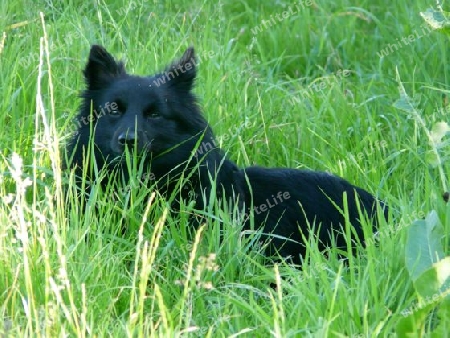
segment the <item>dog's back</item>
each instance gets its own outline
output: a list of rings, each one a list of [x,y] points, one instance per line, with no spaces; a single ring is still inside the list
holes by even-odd
[[[293,260],[298,262],[298,255],[304,255],[304,240],[309,238],[310,233],[314,230],[319,240],[319,249],[332,245],[331,238],[335,237],[335,245],[344,250],[347,246],[344,233],[346,216],[352,225],[354,232],[353,239],[357,238],[360,242],[364,243],[363,231],[360,220],[363,216],[372,222],[374,231],[377,224],[378,207],[382,207],[381,213],[387,220],[388,214],[388,209],[382,201],[377,201],[373,195],[341,178],[324,172],[289,169],[270,169],[258,167],[251,167],[243,170],[247,176],[252,190],[245,193],[251,195],[253,200],[247,199],[246,204],[252,203],[255,224],[265,224],[264,233],[277,235],[272,237],[273,247],[277,248],[282,256],[293,256]],[[283,239],[287,237],[290,241]]]

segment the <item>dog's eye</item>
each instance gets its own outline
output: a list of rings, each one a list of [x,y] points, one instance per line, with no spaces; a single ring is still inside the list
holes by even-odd
[[[148,112],[144,115],[148,118],[157,118],[161,117],[160,113],[156,111],[150,111],[152,112]]]
[[[108,113],[111,115],[116,116],[121,115],[121,111],[117,109],[113,109]]]
[[[111,109],[109,112],[110,115],[117,116],[122,115],[126,110],[126,106],[122,100],[118,99],[117,99],[112,102],[114,103],[110,105]]]

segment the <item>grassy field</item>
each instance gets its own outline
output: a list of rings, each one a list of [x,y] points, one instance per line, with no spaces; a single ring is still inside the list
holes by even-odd
[[[301,337],[348,337],[446,335],[450,332],[449,287],[450,212],[441,196],[447,188],[449,146],[447,140],[450,44],[447,37],[426,25],[420,13],[436,5],[434,1],[409,2],[328,0],[299,1],[167,0],[104,1],[1,0],[0,42],[0,166],[0,336],[66,336]],[[206,212],[208,223],[190,236],[188,217],[175,217],[167,212],[167,202],[157,197],[147,202],[148,188],[138,184],[112,192],[95,190],[83,212],[72,196],[65,198],[61,189],[71,178],[60,170],[61,151],[74,129],[72,122],[79,105],[78,93],[84,88],[82,73],[91,44],[102,44],[116,56],[124,59],[131,73],[154,74],[193,44],[201,60],[196,90],[206,115],[223,147],[240,166],[259,164],[264,166],[306,168],[331,172],[346,178],[387,201],[392,211],[392,221],[380,225],[379,235],[369,238],[367,249],[362,248],[344,264],[333,249],[326,258],[312,242],[302,270],[285,264],[273,265],[263,259],[261,247],[242,235],[237,223],[213,204]],[[421,276],[410,266],[427,255],[429,269]]]

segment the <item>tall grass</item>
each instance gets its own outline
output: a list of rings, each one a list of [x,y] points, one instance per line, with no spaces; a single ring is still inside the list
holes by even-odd
[[[445,187],[447,143],[442,146],[442,164],[434,168],[426,158],[430,149],[428,132],[436,122],[447,121],[448,103],[437,88],[448,89],[448,40],[434,31],[380,58],[378,52],[408,36],[424,23],[418,13],[433,5],[429,2],[339,1],[318,0],[255,35],[252,29],[295,2],[223,1],[138,0],[134,1],[12,1],[3,2],[0,22],[0,122],[4,129],[0,136],[0,333],[9,336],[249,336],[343,336],[360,337],[394,334],[403,312],[418,303],[405,266],[406,234],[411,223],[435,208],[449,234],[448,209],[441,197]],[[112,53],[125,59],[129,72],[149,75],[159,70],[193,44],[199,54],[213,52],[200,63],[196,91],[206,115],[227,153],[241,166],[256,164],[275,167],[307,168],[337,173],[387,201],[392,210],[392,221],[380,224],[380,233],[344,265],[333,248],[325,257],[311,242],[302,271],[283,263],[272,265],[265,261],[256,235],[242,233],[234,214],[212,203],[203,226],[194,231],[188,223],[194,206],[184,203],[178,216],[168,212],[169,203],[152,190],[149,184],[102,191],[96,186],[82,206],[72,193],[66,198],[62,193],[63,184],[73,187],[73,176],[60,170],[61,151],[73,131],[72,121],[80,104],[77,96],[84,85],[81,71],[92,43],[104,44]],[[393,106],[399,97],[397,71],[405,89],[418,105],[416,117]],[[436,312],[427,320],[429,332],[437,325],[450,326],[449,320],[436,301]],[[448,253],[448,235],[444,246]]]

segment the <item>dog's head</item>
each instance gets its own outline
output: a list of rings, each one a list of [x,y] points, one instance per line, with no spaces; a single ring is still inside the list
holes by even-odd
[[[152,157],[152,167],[155,161],[169,168],[188,159],[200,138],[205,137],[212,138],[212,134],[206,121],[202,116],[192,91],[197,71],[197,64],[194,48],[188,48],[180,59],[174,62],[161,73],[151,76],[142,77],[128,74],[122,62],[118,62],[101,46],[93,45],[84,72],[86,88],[82,95],[83,103],[77,120],[78,132],[72,143],[74,150],[74,162],[79,164],[82,157],[81,149],[86,147],[93,136],[95,159],[99,162],[107,163],[124,155],[126,149]]]

